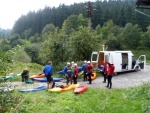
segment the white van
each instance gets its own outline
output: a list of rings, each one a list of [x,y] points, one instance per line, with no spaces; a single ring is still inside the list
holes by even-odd
[[[117,72],[133,71],[132,70],[138,71],[144,69],[146,64],[146,57],[145,55],[141,55],[136,61],[135,58],[132,52],[130,51],[100,51],[98,52],[92,52],[91,58],[91,62],[93,66],[93,68],[97,70],[98,69],[101,67],[103,61],[108,61],[106,62],[114,63],[115,69],[114,73],[116,76]]]

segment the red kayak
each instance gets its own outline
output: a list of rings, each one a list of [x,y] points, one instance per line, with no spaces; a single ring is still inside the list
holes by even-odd
[[[85,92],[87,89],[88,88],[87,85],[82,85],[77,88],[75,88],[74,92],[75,94],[79,94]]]
[[[44,73],[40,73],[42,74],[34,75],[29,77],[30,79],[37,78],[41,78],[45,77],[45,74]]]

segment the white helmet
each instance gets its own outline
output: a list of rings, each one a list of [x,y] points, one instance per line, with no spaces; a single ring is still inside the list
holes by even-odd
[[[74,66],[77,66],[77,63],[75,63]]]
[[[87,63],[86,59],[84,62],[85,63]]]
[[[90,63],[90,61],[86,62],[89,63]]]
[[[67,62],[68,65],[70,65],[70,62]]]

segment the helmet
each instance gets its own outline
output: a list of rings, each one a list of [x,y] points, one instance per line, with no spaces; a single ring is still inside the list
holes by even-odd
[[[77,63],[75,63],[74,66],[77,66]]]
[[[84,62],[85,63],[87,63],[86,59]]]
[[[89,63],[90,63],[90,61],[86,62]]]
[[[70,62],[68,62],[66,63],[70,65]]]

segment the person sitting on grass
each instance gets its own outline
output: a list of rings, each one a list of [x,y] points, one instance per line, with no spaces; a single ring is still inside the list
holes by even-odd
[[[29,71],[26,67],[21,74],[22,79],[23,80],[21,81],[26,83],[28,79],[29,75]]]

